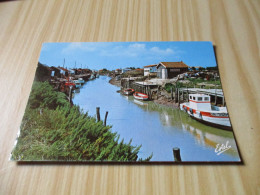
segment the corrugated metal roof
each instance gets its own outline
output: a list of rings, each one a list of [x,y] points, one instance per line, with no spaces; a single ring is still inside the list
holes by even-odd
[[[158,65],[156,64],[152,65],[143,66],[145,67],[143,68],[153,67]]]
[[[188,68],[188,66],[184,63],[182,61],[180,62],[161,62],[160,61],[159,66],[160,64],[166,67],[167,68]]]

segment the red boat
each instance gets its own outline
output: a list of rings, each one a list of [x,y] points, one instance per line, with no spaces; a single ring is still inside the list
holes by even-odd
[[[68,86],[75,86],[75,83],[70,82],[66,82],[65,85]]]
[[[138,92],[135,92],[133,95],[135,99],[142,100],[148,100],[148,95]]]
[[[129,88],[124,90],[123,89],[123,94],[126,95],[132,95],[134,93],[134,89]]]

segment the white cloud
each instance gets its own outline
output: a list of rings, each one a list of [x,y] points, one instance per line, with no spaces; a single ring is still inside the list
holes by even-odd
[[[110,49],[102,49],[101,51],[101,55],[104,56],[116,56],[131,57],[135,57],[146,52],[146,46],[145,44],[133,43],[135,44],[131,44],[128,46],[117,46],[113,47]]]
[[[77,42],[79,43],[70,43],[67,47],[62,50],[62,53],[67,54],[74,52],[81,51],[90,52],[94,52],[99,53],[100,56],[104,56],[111,57],[113,56],[118,57],[116,56],[125,57],[146,57],[157,56],[159,57],[164,56],[175,55],[179,52],[177,48],[172,49],[170,48],[162,49],[156,46],[149,49],[145,43],[132,43],[128,45],[129,44],[126,45],[118,43],[95,43],[94,42],[88,43],[81,43]]]
[[[90,52],[97,51],[103,48],[108,46],[110,44],[108,43],[99,43],[91,42],[87,43],[73,42],[75,43],[70,43],[67,47],[62,50],[62,53],[69,53],[77,50],[79,51],[83,51]]]
[[[159,48],[160,47],[153,47],[150,49],[151,53],[155,54],[164,55],[174,54],[174,51],[172,49],[168,48],[164,50]]]
[[[130,44],[129,47],[129,48],[140,49],[145,49],[146,45],[145,44],[135,43],[134,44]]]

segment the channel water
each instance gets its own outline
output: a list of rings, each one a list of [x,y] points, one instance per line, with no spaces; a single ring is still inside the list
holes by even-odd
[[[200,123],[188,116],[185,112],[172,108],[156,104],[151,101],[142,101],[136,100],[131,96],[125,96],[117,92],[120,88],[109,83],[110,78],[106,76],[100,76],[99,78],[89,81],[83,85],[79,92],[74,94],[73,103],[79,106],[91,116],[96,116],[96,107],[100,107],[100,113],[102,121],[107,110],[109,113],[107,119],[107,125],[112,126],[112,132],[117,132],[120,137],[119,141],[123,139],[126,144],[132,139],[132,145],[138,146],[142,145],[140,150],[138,156],[143,159],[153,154],[151,161],[174,161],[172,149],[176,147],[180,148],[181,156],[183,161],[232,161],[240,161],[239,155],[234,137],[233,132],[211,127]],[[231,148],[219,154],[216,151],[216,145],[221,146],[222,144],[230,146]]]

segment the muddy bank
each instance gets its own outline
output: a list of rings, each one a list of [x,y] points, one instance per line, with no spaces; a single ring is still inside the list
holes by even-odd
[[[111,78],[113,79],[110,79],[109,83],[116,86],[121,87],[121,84],[120,79],[118,82],[115,78]]]
[[[164,98],[160,98],[157,100],[152,100],[154,103],[166,106],[172,108],[179,108],[178,104],[174,102],[174,100],[169,101],[168,99]]]

